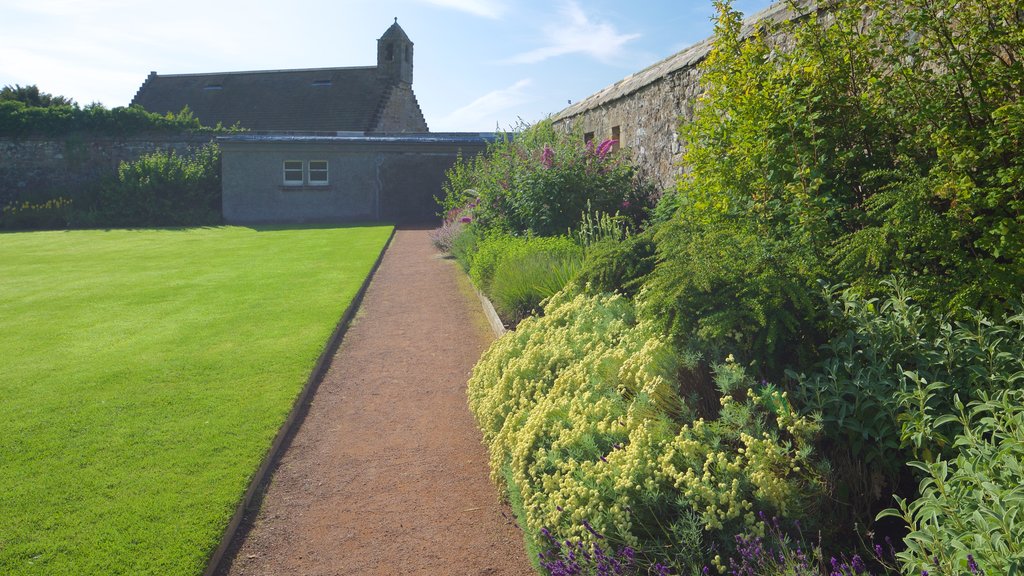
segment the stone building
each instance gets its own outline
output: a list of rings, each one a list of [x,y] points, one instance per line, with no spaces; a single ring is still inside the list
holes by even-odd
[[[239,126],[254,131],[283,131],[424,133],[429,130],[413,90],[413,43],[398,24],[396,20],[377,41],[377,66],[163,75],[151,72],[131,102],[158,114],[177,113],[187,106],[203,125]]]
[[[462,155],[468,157],[484,151],[493,134],[431,134],[413,92],[413,43],[396,20],[377,41],[377,66],[174,75],[150,74],[132,102],[156,113],[177,112],[187,105],[204,125],[238,125],[250,131],[217,138],[222,152],[222,213],[225,223],[242,224],[379,221],[402,223],[435,221],[446,170]]]
[[[325,134],[239,134],[217,138],[222,152],[222,214],[225,222],[236,224],[381,221],[402,224],[436,221],[439,208],[434,198],[441,195],[446,170],[452,166],[459,156],[468,157],[482,152],[495,135],[466,133],[378,134],[347,133]]]
[[[642,174],[663,189],[671,188],[683,169],[680,165],[683,144],[677,139],[680,119],[690,119],[701,92],[699,64],[706,58],[712,46],[712,38],[708,38],[645,69],[635,73],[564,109],[552,117],[554,124],[568,132],[577,131],[587,139],[614,139],[629,149]],[[785,2],[778,2],[747,19],[744,26],[744,34],[749,34],[761,23],[789,20],[794,16]],[[801,0],[801,9],[812,4],[807,0]]]

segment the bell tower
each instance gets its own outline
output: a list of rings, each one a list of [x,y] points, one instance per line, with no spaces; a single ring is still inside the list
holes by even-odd
[[[396,17],[394,22],[378,40],[377,61],[378,75],[392,82],[399,82],[411,85],[413,80],[413,43],[398,24]]]

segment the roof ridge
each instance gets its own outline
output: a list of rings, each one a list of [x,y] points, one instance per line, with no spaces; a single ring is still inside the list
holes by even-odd
[[[203,73],[173,74],[158,74],[152,71],[151,76],[162,78],[171,78],[194,77],[254,74],[291,73],[326,71],[357,70],[363,69],[368,70],[372,70],[378,68],[375,66],[353,66],[349,67],[327,67],[317,68],[283,69],[258,70],[236,71],[215,72]]]

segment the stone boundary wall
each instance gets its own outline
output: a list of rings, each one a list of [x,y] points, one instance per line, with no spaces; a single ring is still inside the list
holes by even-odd
[[[75,198],[83,191],[106,177],[116,176],[119,164],[123,161],[132,161],[147,153],[169,150],[185,153],[191,148],[197,148],[214,140],[215,136],[210,134],[188,134],[142,135],[127,137],[116,137],[88,134],[75,134],[58,137],[0,137],[0,206],[15,200],[43,200],[60,196]]]
[[[555,126],[567,132],[577,131],[599,142],[609,138],[619,140],[622,146],[630,150],[642,175],[663,190],[671,188],[683,169],[680,165],[683,144],[678,140],[678,127],[681,119],[692,119],[695,105],[702,92],[699,65],[710,52],[713,38],[709,38],[626,78],[551,116]],[[762,23],[788,21],[795,16],[784,2],[778,2],[747,19],[744,24],[743,35],[749,35]],[[799,2],[800,11],[814,5],[809,0]]]

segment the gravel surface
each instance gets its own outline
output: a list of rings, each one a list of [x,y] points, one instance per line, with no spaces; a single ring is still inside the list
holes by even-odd
[[[373,574],[534,575],[523,549],[522,536],[488,476],[487,454],[466,402],[465,385],[473,365],[493,337],[468,280],[451,260],[442,259],[430,243],[428,230],[398,229],[355,317],[313,398],[308,411],[276,467],[258,508],[247,516],[223,565],[222,575],[368,575]]]

